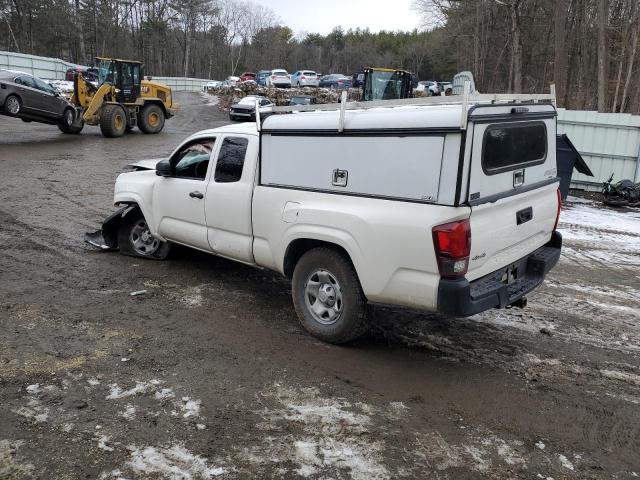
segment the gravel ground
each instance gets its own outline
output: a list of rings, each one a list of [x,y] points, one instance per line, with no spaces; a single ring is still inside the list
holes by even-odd
[[[226,117],[200,94],[179,94],[183,109],[157,137],[134,132],[121,139],[105,139],[91,126],[79,136],[64,136],[55,128],[0,117],[0,164],[3,170],[0,197],[0,479],[160,479],[329,478],[376,479],[421,478],[446,479],[491,478],[596,479],[638,477],[640,467],[640,212],[606,210],[590,200],[571,199],[560,223],[567,242],[562,259],[543,287],[530,296],[527,310],[490,311],[468,319],[445,319],[409,310],[375,307],[371,336],[346,347],[326,345],[307,335],[298,325],[290,299],[290,284],[280,276],[181,248],[166,262],[144,261],[89,249],[82,241],[83,232],[95,229],[110,211],[114,179],[128,161],[163,156],[191,132],[226,123]]]

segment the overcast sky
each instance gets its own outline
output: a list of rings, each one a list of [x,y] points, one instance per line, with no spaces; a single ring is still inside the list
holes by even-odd
[[[374,32],[381,30],[411,30],[419,26],[419,19],[416,13],[410,9],[411,0],[252,0],[255,2],[270,7],[282,21],[286,25],[293,29],[296,35],[302,32],[327,34],[336,26],[342,26],[344,30],[357,27],[368,28]]]

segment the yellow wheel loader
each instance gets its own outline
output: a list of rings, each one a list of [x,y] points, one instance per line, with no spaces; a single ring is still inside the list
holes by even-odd
[[[370,101],[411,98],[413,95],[413,74],[407,71],[388,68],[364,67],[363,94],[362,101]]]
[[[76,122],[68,127],[60,128],[66,133],[79,133],[85,124],[100,126],[102,134],[106,137],[119,137],[136,126],[145,134],[154,134],[162,131],[166,119],[171,118],[178,108],[173,102],[170,86],[143,79],[143,66],[141,62],[98,57],[96,61],[98,68],[98,83],[97,87],[84,78],[80,72],[74,75],[74,92],[70,100],[77,108]]]

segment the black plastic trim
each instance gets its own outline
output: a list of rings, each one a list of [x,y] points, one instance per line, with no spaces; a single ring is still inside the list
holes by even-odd
[[[462,202],[461,195],[462,181],[464,166],[465,154],[466,142],[467,130],[462,130],[461,134],[460,145],[457,174],[455,195],[454,196],[454,206],[459,206]]]
[[[501,193],[479,198],[474,200],[470,200],[467,202],[469,206],[476,206],[487,203],[492,203],[508,197],[517,195],[549,185],[560,182],[560,177],[554,177],[529,185],[512,189]]]
[[[513,263],[526,270],[524,286],[513,295],[509,295],[508,284],[490,279],[505,269],[500,269],[470,283],[467,279],[452,280],[441,279],[438,288],[438,312],[447,316],[466,317],[494,308],[504,308],[511,305],[542,284],[546,275],[558,262],[561,254],[562,238],[560,232],[554,231],[549,242],[541,248]],[[486,288],[475,297],[471,294],[474,284],[482,281],[486,283],[488,278],[490,288]]]
[[[478,124],[491,123],[505,121],[511,122],[519,120],[528,121],[550,119],[557,117],[557,112],[541,112],[519,113],[512,113],[496,115],[484,114],[486,115],[478,115],[474,117],[469,116],[469,121]],[[501,106],[507,106],[506,104]]]
[[[461,131],[458,127],[453,128],[408,128],[374,129],[360,129],[344,130],[340,132],[336,129],[322,129],[318,130],[304,129],[286,129],[279,130],[267,129],[263,129],[261,133],[276,136],[327,136],[331,137],[338,136],[383,136],[387,137],[392,136],[440,136],[449,133],[457,133]]]

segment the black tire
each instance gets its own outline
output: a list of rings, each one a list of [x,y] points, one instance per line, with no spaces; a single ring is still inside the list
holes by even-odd
[[[300,322],[307,331],[314,336],[324,341],[335,344],[345,343],[361,337],[369,328],[367,317],[366,299],[363,292],[356,272],[349,258],[339,251],[324,246],[307,251],[299,260],[294,271],[292,283],[292,294],[294,306]],[[307,285],[317,280],[320,289],[333,287],[335,305],[340,311],[334,320],[326,319],[319,321],[317,316],[311,309],[312,294],[307,291]],[[329,280],[325,281],[317,274],[321,272]],[[320,301],[319,294],[315,300],[314,305]],[[326,308],[323,303],[320,308]]]
[[[140,238],[139,232],[146,229],[149,234],[145,219],[139,208],[135,208],[129,211],[122,221],[118,230],[118,244],[121,254],[143,258],[159,260],[163,260],[168,256],[171,246],[169,243],[161,241],[152,237],[148,240]],[[136,237],[139,238],[142,244],[146,244],[147,248],[142,249],[140,243],[136,243]],[[157,247],[154,242],[158,242]]]
[[[103,135],[109,138],[114,138],[123,136],[126,130],[127,118],[124,108],[119,105],[108,104],[104,106],[102,112],[100,120],[100,128]]]
[[[6,99],[3,107],[6,113],[12,116],[17,116],[22,110],[22,102],[20,98],[16,95],[9,95]]]
[[[141,110],[138,115],[138,127],[144,134],[156,134],[163,130],[165,120],[164,112],[160,106],[152,103],[147,103]]]

